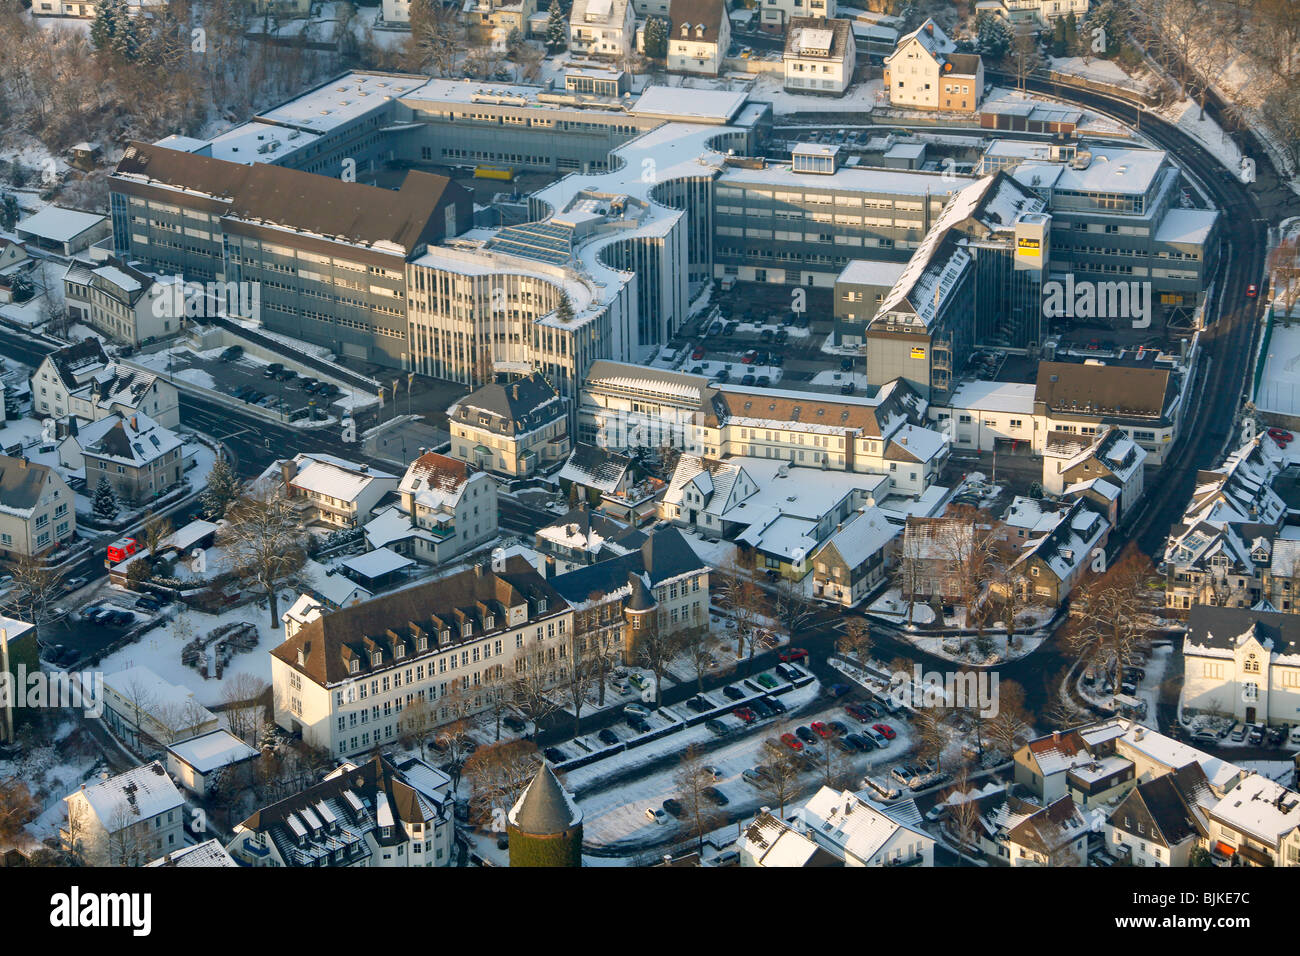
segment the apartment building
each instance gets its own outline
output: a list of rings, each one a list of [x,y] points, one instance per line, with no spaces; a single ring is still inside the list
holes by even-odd
[[[670,72],[717,76],[731,44],[730,20],[724,0],[672,0],[668,16],[669,24],[667,67]]]
[[[570,452],[568,429],[569,411],[559,394],[541,374],[534,373],[483,385],[447,409],[452,441],[449,456],[505,478],[524,478],[551,472],[567,458]]]
[[[1213,858],[1219,864],[1260,867],[1300,867],[1300,795],[1263,775],[1252,772],[1208,811],[1208,843]]]
[[[636,18],[632,0],[574,0],[569,15],[569,50],[575,54],[584,54],[600,58],[617,60],[630,56],[635,46]]]
[[[65,798],[67,822],[60,830],[61,848],[93,866],[139,866],[184,846],[185,802],[161,763],[154,761],[92,785],[85,785]]]
[[[500,571],[481,566],[318,617],[270,652],[276,724],[339,757],[363,753],[402,736],[402,712],[417,700],[435,726],[482,711],[519,676],[532,674],[541,685],[559,685],[570,665],[573,612],[555,589],[521,557],[511,557]]]
[[[75,260],[69,266],[63,277],[64,296],[68,313],[73,320],[86,323],[114,341],[136,347],[176,335],[183,327],[183,309],[177,309],[178,298],[172,289],[178,280],[174,277],[159,279],[110,257],[102,266]]]
[[[890,105],[898,108],[976,113],[984,92],[984,77],[982,60],[978,55],[958,53],[956,45],[933,20],[928,18],[919,28],[899,39],[894,51],[884,58],[884,87],[888,93]]]
[[[848,519],[813,554],[813,596],[822,600],[850,607],[854,607],[885,581],[894,563],[895,542],[903,530],[902,524],[877,507],[868,507]]]
[[[19,458],[0,455],[0,560],[11,561],[19,558],[40,556],[75,537],[76,527],[74,496],[67,484],[54,469]]]
[[[48,353],[29,379],[34,411],[38,414],[60,419],[69,416],[91,423],[115,414],[123,417],[143,413],[163,427],[174,428],[179,424],[179,403],[176,386],[150,371],[110,360],[99,339],[91,337]]]
[[[1223,714],[1247,724],[1289,725],[1300,711],[1300,659],[1295,656],[1300,648],[1300,620],[1295,614],[1243,608],[1195,605],[1188,615],[1188,632],[1184,639],[1184,677],[1182,705],[1185,712]]]
[[[440,564],[489,542],[497,536],[499,515],[496,482],[486,473],[462,462],[437,453],[425,452],[410,464],[397,487],[399,503],[381,511],[365,525],[366,538],[371,548],[387,547],[401,554],[429,564]]]
[[[409,172],[400,190],[383,189],[266,164],[244,164],[133,142],[109,179],[114,241],[118,254],[155,270],[195,280],[253,284],[259,291],[260,320],[266,328],[329,348],[337,354],[395,367],[411,367],[406,298],[406,266],[432,243],[467,230],[472,216],[470,193],[444,177],[417,171]]]
[[[998,9],[1003,16],[1014,25],[1049,26],[1056,20],[1072,16],[1081,22],[1086,16],[1090,7],[1090,0],[999,0]]]
[[[792,92],[842,96],[852,83],[856,66],[856,42],[850,21],[846,19],[828,19],[817,17],[794,17],[789,20],[783,54],[784,88]]]
[[[455,832],[454,801],[448,775],[416,757],[399,758],[385,752],[364,760],[346,761],[313,786],[259,810],[236,826],[226,851],[242,865],[258,867],[432,867],[451,865]]]
[[[119,502],[129,507],[140,506],[170,491],[181,483],[192,458],[186,455],[184,441],[178,434],[154,422],[149,416],[139,413],[126,417],[116,413],[76,430],[61,441],[58,448],[60,465],[83,470],[88,489],[96,488],[101,478],[106,478]]]
[[[1101,478],[1120,488],[1119,515],[1130,515],[1144,491],[1144,464],[1147,458],[1147,452],[1121,429],[1113,426],[1101,426],[1096,435],[1084,435],[1071,432],[1048,432],[1043,454],[1043,490],[1050,495],[1061,495],[1076,484]]]

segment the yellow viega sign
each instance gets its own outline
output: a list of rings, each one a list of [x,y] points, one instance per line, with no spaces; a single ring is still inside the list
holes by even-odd
[[[923,347],[915,346],[911,348],[911,359],[925,359],[925,350]]]
[[[1033,238],[1022,237],[1018,239],[1018,250],[1027,255],[1036,256],[1040,256],[1040,240]]]

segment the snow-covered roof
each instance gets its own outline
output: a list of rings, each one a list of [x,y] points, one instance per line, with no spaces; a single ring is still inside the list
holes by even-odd
[[[902,533],[902,523],[891,519],[879,507],[870,507],[854,517],[826,541],[824,548],[834,546],[835,550],[850,568],[857,567],[882,550],[891,541]]]
[[[832,847],[840,855],[849,854],[864,862],[869,862],[899,831],[905,831],[909,839],[914,837],[930,843],[934,839],[920,829],[896,819],[885,809],[862,799],[850,791],[837,791],[830,787],[823,786],[800,811],[809,833],[818,843]]]
[[[667,119],[722,123],[730,122],[745,103],[748,95],[743,92],[711,89],[691,89],[688,95],[683,95],[683,90],[675,87],[649,86],[641,94],[629,111],[633,115],[661,116]]]
[[[293,485],[306,491],[314,492],[347,502],[353,502],[377,479],[397,480],[395,476],[365,465],[318,453],[296,455],[294,462],[297,467],[296,473],[291,480]],[[267,472],[272,475],[277,469],[273,466]]]
[[[316,593],[328,603],[336,607],[346,606],[358,600],[366,600],[373,596],[369,590],[346,576],[309,559],[303,566],[302,575]]]
[[[218,839],[212,838],[201,843],[187,846],[145,864],[148,867],[239,867]]]
[[[16,233],[32,235],[49,241],[65,243],[106,221],[106,216],[50,205],[19,221],[15,227]]]
[[[413,566],[415,562],[385,547],[368,552],[362,555],[346,559],[340,562],[342,566],[359,575],[372,579]]]
[[[85,798],[99,823],[110,833],[182,806],[183,798],[160,762],[154,761],[78,791]],[[64,799],[71,799],[78,794],[74,794]]]
[[[946,403],[950,408],[1007,412],[1020,412],[1032,416],[1036,386],[1031,383],[1021,383],[975,380],[961,383]]]
[[[226,730],[218,729],[167,747],[169,751],[200,774],[206,774],[225,766],[256,757],[259,752]]]
[[[1244,778],[1216,804],[1210,810],[1211,815],[1219,821],[1272,847],[1278,847],[1283,839],[1300,824],[1300,795],[1257,773],[1252,773]]]
[[[1229,787],[1243,772],[1240,767],[1168,737],[1134,721],[1122,721],[1126,728],[1124,734],[1117,739],[1117,746],[1122,751],[1128,749],[1172,770],[1190,763],[1198,763],[1213,787],[1220,792]]]
[[[196,542],[216,532],[217,528],[215,523],[200,519],[194,519],[164,538],[160,544],[158,549],[174,548],[183,552]]]
[[[217,719],[215,715],[200,705],[187,687],[171,684],[147,667],[136,665],[103,677],[104,686],[128,700],[150,715],[157,717],[160,712],[173,711],[178,714],[183,713],[182,708],[191,708],[193,727],[197,727]]]

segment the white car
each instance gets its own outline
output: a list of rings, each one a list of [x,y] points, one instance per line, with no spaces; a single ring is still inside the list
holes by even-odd
[[[624,706],[623,710],[625,715],[632,715],[644,718],[648,718],[652,715],[650,709],[639,704],[632,703]]]
[[[667,824],[670,818],[666,812],[660,808],[647,808],[645,812],[646,817],[652,822],[660,825]]]
[[[864,728],[860,733],[870,738],[880,750],[888,747],[889,743],[888,739],[877,731],[871,728]]]

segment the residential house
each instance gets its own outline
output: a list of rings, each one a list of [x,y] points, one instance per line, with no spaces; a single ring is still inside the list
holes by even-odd
[[[186,455],[184,440],[174,432],[162,426],[142,412],[125,417],[115,414],[72,431],[59,445],[59,461],[64,467],[83,469],[88,490],[96,489],[101,478],[107,478],[119,502],[131,507],[142,505],[166,493],[180,484],[192,459]]]
[[[852,84],[856,65],[856,41],[849,20],[799,16],[789,20],[782,59],[783,63],[784,87],[788,92],[842,96]]]
[[[1122,728],[1122,734],[1114,738],[1115,753],[1133,761],[1136,778],[1141,783],[1169,773],[1190,763],[1196,763],[1201,767],[1214,793],[1221,797],[1231,791],[1246,773],[1240,768],[1224,759],[1213,756],[1128,719],[1119,719],[1106,722],[1099,726]]]
[[[1114,855],[1125,857],[1135,866],[1152,867],[1184,867],[1189,865],[1191,851],[1205,840],[1209,831],[1207,811],[1219,801],[1199,764],[1191,763],[1172,772],[1141,783],[1132,789],[1107,817],[1105,828],[1107,849]]]
[[[514,380],[483,385],[447,409],[452,440],[449,456],[506,478],[524,478],[548,472],[565,461],[569,454],[567,409],[558,392],[540,373],[535,372]]]
[[[73,260],[63,276],[64,296],[69,317],[75,321],[84,322],[115,341],[136,347],[176,335],[182,328],[184,316],[184,300],[177,287],[178,277],[156,278],[114,258],[100,265]]]
[[[268,479],[278,475],[283,483],[288,497],[299,504],[306,520],[338,528],[355,528],[363,525],[384,496],[397,489],[399,482],[397,476],[375,469],[365,463],[357,463],[321,453],[300,453],[293,458],[281,460],[269,467],[261,478]]]
[[[533,674],[542,686],[559,686],[570,664],[573,613],[555,588],[521,557],[510,557],[498,571],[483,565],[322,615],[302,625],[295,634],[270,651],[276,724],[338,757],[360,754],[399,738],[404,731],[402,713],[408,701],[423,701],[419,711],[436,726],[487,709],[517,676]]]
[[[731,44],[731,30],[725,0],[672,0],[669,15],[670,22],[668,40],[667,68],[670,72],[717,76]]]
[[[496,49],[504,50],[511,35],[516,32],[521,39],[527,34],[529,20],[537,11],[537,0],[464,0],[461,9],[461,20],[466,27],[486,33]],[[394,16],[402,18],[396,22],[409,22],[409,0],[385,0],[385,19],[388,20],[388,10],[391,3]]]
[[[161,763],[154,761],[91,785],[85,784],[64,799],[68,822],[59,830],[62,849],[95,866],[138,866],[184,846],[184,800]]]
[[[896,540],[903,532],[903,524],[892,519],[881,508],[869,507],[857,513],[835,531],[812,555],[813,571],[813,597],[852,608],[886,581],[892,564],[891,555]]]
[[[1081,23],[1086,16],[1090,6],[1090,0],[995,0],[994,7],[1006,19],[1015,26],[1050,26],[1055,20],[1073,16]]]
[[[252,764],[261,753],[225,729],[216,728],[167,746],[167,769],[186,791],[202,798],[223,785],[246,781],[251,782]]]
[[[535,549],[550,559],[555,575],[626,554],[637,549],[647,540],[646,535],[637,529],[588,508],[583,501],[552,524],[538,529],[535,533]]]
[[[9,272],[21,263],[29,261],[29,256],[24,245],[4,237],[0,237],[0,273]]]
[[[426,451],[409,465],[397,488],[399,503],[384,509],[365,525],[366,540],[371,548],[388,547],[400,554],[431,564],[441,564],[497,538],[499,515],[496,483],[487,473],[443,455]]]
[[[639,526],[652,522],[657,518],[658,503],[667,487],[664,481],[652,475],[643,474],[632,458],[595,445],[579,442],[575,446],[564,466],[557,475],[561,490],[569,495],[580,494],[596,509],[626,523]]]
[[[240,863],[251,866],[290,867],[429,867],[451,865],[455,827],[450,777],[416,757],[398,758],[382,753],[360,763],[344,762],[317,784],[258,811],[237,825],[226,850]]]
[[[1078,483],[1103,479],[1120,488],[1119,515],[1125,519],[1132,513],[1144,490],[1144,464],[1148,456],[1145,450],[1120,429],[1104,425],[1093,437],[1067,432],[1049,432],[1043,455],[1043,490],[1049,495],[1060,495]]]
[[[1088,827],[1082,815],[1071,798],[1067,795],[1030,814],[1009,830],[1007,837],[1010,863],[1012,867],[1035,866],[1065,867],[1086,865]]]
[[[219,727],[219,718],[197,701],[192,691],[183,686],[169,683],[147,667],[133,666],[103,677],[104,710],[102,718],[106,726],[130,747],[148,749],[155,746],[163,747],[214,731]]]
[[[585,54],[599,58],[617,60],[630,56],[635,44],[635,11],[631,0],[573,0],[569,19],[569,49],[572,54]]]
[[[179,395],[174,385],[150,371],[110,360],[98,338],[88,337],[80,342],[59,348],[46,356],[31,375],[30,384],[34,412],[59,419],[69,415],[91,423],[117,413],[127,418],[132,414],[144,413],[164,427],[175,428],[179,423]]]
[[[1300,714],[1300,619],[1294,614],[1239,608],[1196,605],[1189,611],[1187,633],[1183,640],[1183,711],[1187,714],[1207,713],[1231,716],[1247,724],[1292,725]]]
[[[903,600],[909,602],[951,603],[960,598],[960,578],[955,567],[969,557],[976,545],[977,529],[973,518],[952,516],[932,517],[909,515],[906,519],[900,542],[898,555],[900,588]]]
[[[899,108],[976,113],[984,92],[984,74],[982,60],[978,55],[957,53],[956,45],[932,19],[928,19],[916,30],[900,38],[894,50],[884,61],[884,87],[888,92],[890,105]]]
[[[1110,528],[1104,517],[1093,508],[1089,500],[1079,499],[1060,512],[1051,530],[1028,541],[1012,566],[1012,574],[1016,576],[1025,597],[1048,607],[1059,606],[1069,595],[1075,586],[1105,547]]]
[[[796,813],[796,827],[850,867],[933,866],[935,839],[921,828],[921,817],[913,800],[889,806],[878,805],[848,790],[840,791],[824,786]]]
[[[217,839],[213,838],[203,842],[187,846],[146,863],[145,867],[238,867],[238,865]]]
[[[807,835],[764,808],[744,830],[736,845],[740,855],[740,867],[830,867],[843,866],[844,862]]]
[[[74,539],[76,531],[74,495],[64,480],[53,468],[18,458],[0,455],[0,560],[6,561],[42,555],[59,545]]]
[[[1300,795],[1259,774],[1250,773],[1207,811],[1209,826],[1208,842],[1213,856],[1232,865],[1292,867],[1300,866]]]

